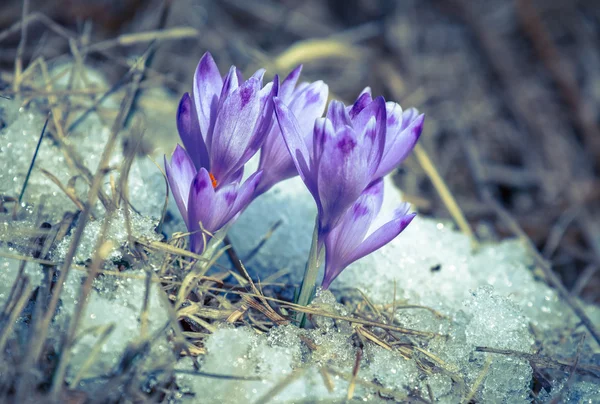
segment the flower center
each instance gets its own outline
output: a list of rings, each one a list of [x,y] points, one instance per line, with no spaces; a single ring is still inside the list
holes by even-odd
[[[209,173],[209,177],[210,177],[213,188],[216,188],[217,186],[217,181],[213,174],[211,173]]]

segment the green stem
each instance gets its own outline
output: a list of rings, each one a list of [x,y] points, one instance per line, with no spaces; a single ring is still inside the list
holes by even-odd
[[[305,270],[303,279],[296,304],[303,306],[307,306],[311,300],[313,296],[320,265],[319,259],[321,247],[319,240],[319,221],[317,216],[311,246],[308,259]],[[304,313],[298,313],[296,318],[300,325],[304,323]]]

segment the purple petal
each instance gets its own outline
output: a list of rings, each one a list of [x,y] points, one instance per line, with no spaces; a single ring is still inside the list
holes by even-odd
[[[318,174],[318,193],[322,208],[320,216],[320,223],[322,235],[326,233],[336,226],[341,217],[354,202],[370,182],[370,176],[368,170],[368,162],[363,158],[360,145],[352,128],[346,126],[332,139],[327,139],[324,143],[323,152],[319,163]]]
[[[234,183],[239,185],[243,177],[244,173],[244,167],[242,166],[241,168],[229,177],[229,183]]]
[[[245,181],[241,188],[237,183],[228,184],[215,191],[213,199],[212,210],[205,215],[205,220],[202,222],[205,229],[213,233],[221,229],[227,225],[250,203],[256,187],[260,180],[262,173],[257,171]]]
[[[363,240],[364,234],[362,230],[362,226],[370,227],[375,216],[371,213],[378,209],[376,205],[381,202],[376,199],[377,191],[371,190],[376,193],[371,197],[361,195],[362,201],[355,204],[345,216],[344,221],[326,237],[326,261],[325,274],[322,286],[327,289],[331,283],[346,267],[388,243],[404,230],[416,215],[415,213],[407,214],[409,204],[405,204],[395,212],[393,218],[384,224]],[[351,235],[357,231],[362,233],[361,238]],[[369,219],[361,220],[360,214]]]
[[[259,82],[255,79],[250,79],[227,97],[218,113],[214,129],[212,142],[210,150],[211,154],[211,171],[219,185],[227,181],[228,177],[241,168],[240,160],[248,147],[253,131],[262,111],[259,99]]]
[[[226,225],[233,216],[234,214],[231,213],[238,196],[238,192],[239,184],[231,183],[223,186],[215,191],[214,209],[211,215],[210,220],[206,226],[212,231],[217,231]]]
[[[298,172],[285,143],[278,124],[275,124],[272,129],[261,149],[260,159],[258,169],[263,171],[262,179],[255,192],[255,197],[259,196],[270,189],[274,185],[279,182],[297,176]]]
[[[335,100],[330,102],[328,109],[326,117],[331,121],[337,133],[337,131],[346,126],[350,126],[351,122],[347,111],[343,103]]]
[[[245,164],[262,146],[274,125],[274,120],[273,113],[274,109],[273,104],[273,97],[277,96],[279,85],[279,77],[276,75],[273,82],[266,85],[259,93],[258,97],[261,110],[260,116],[257,121],[252,133],[248,134],[250,141],[240,161],[240,164]]]
[[[326,278],[331,277],[334,273],[333,280],[347,264],[349,258],[357,247],[362,243],[374,219],[380,211],[383,199],[383,182],[381,179],[376,181],[367,188],[345,214],[339,225],[334,228],[325,238],[326,253],[326,268],[325,272]]]
[[[285,102],[290,103],[292,95],[296,87],[297,82],[300,76],[303,66],[299,65],[289,73],[287,77],[283,80],[280,87],[278,96]]]
[[[402,130],[402,124],[403,120],[402,115],[403,115],[403,111],[401,107],[398,103],[393,102],[389,101],[391,102],[386,102],[386,117],[387,121],[386,122],[387,128],[389,133],[394,133],[398,132]]]
[[[264,68],[262,68],[258,70],[249,78],[253,78],[257,80],[262,84],[262,82],[264,75],[266,71]]]
[[[223,85],[220,94],[217,106],[216,113],[222,110],[224,104],[229,97],[233,92],[239,88],[240,83],[244,83],[241,74],[235,66],[231,66],[229,71],[223,80]],[[208,133],[207,145],[210,151],[212,147],[212,141],[214,129]],[[215,122],[216,122],[217,117],[216,115]],[[214,125],[211,127],[214,128]]]
[[[352,122],[356,132],[359,134],[359,140],[364,157],[368,162],[369,175],[374,175],[380,163],[384,151],[386,139],[386,106],[383,97],[378,97],[369,104],[358,114],[353,118]]]
[[[201,168],[196,175],[191,183],[189,194],[188,211],[189,222],[188,225],[188,230],[195,233],[191,237],[191,250],[197,253],[201,253],[206,246],[205,241],[210,237],[201,231],[199,223],[202,223],[202,227],[209,232],[215,231],[213,221],[215,216],[218,216],[218,210],[220,207],[215,204],[215,191],[212,185],[211,179],[207,170]]]
[[[286,179],[299,175],[283,139],[279,126],[274,124],[262,147],[259,168],[264,171],[262,179],[255,196],[264,193],[276,183]],[[288,103],[290,111],[298,118],[299,130],[309,150],[312,144],[315,120],[322,115],[326,104],[328,88],[321,80],[310,84],[303,83],[287,97],[292,100]],[[283,100],[281,95],[283,83],[279,91],[279,98]],[[295,71],[299,74],[299,67],[287,77],[289,78]]]
[[[311,135],[316,119],[322,116],[326,105],[328,94],[328,86],[322,81],[316,81],[307,86],[303,87],[298,91],[294,92],[292,100],[287,104],[297,118],[301,132],[306,138],[310,138],[309,133]]]
[[[224,100],[226,98],[234,92],[240,85],[244,81],[242,81],[240,76],[238,76],[238,71],[235,66],[231,66],[229,71],[227,75],[225,76],[221,90],[219,99],[220,101],[220,106]]]
[[[333,125],[329,119],[325,118],[318,118],[314,124],[312,145],[313,149],[312,159],[310,163],[312,167],[319,167],[320,161],[325,145],[325,143],[335,138],[336,134]]]
[[[416,213],[405,214],[407,213],[404,209],[400,209],[395,214],[394,219],[384,224],[367,237],[363,242],[353,253],[348,259],[349,259],[348,265],[380,248],[391,241],[403,231],[410,223],[416,215]]]
[[[235,216],[246,208],[252,200],[253,196],[258,185],[261,181],[262,175],[262,171],[258,171],[251,175],[241,186],[238,191],[237,196],[227,218],[226,217],[226,222],[231,221]]]
[[[392,115],[387,117],[388,127],[386,135],[386,144],[382,158],[374,177],[381,177],[393,171],[399,165],[403,162],[408,155],[414,148],[422,132],[424,121],[423,113],[411,121],[408,127],[401,129],[404,123],[401,119],[403,115],[398,114],[399,108],[392,108],[388,105],[388,110]]]
[[[216,118],[216,114],[219,97],[223,85],[223,81],[216,64],[210,53],[206,52],[201,59],[198,65],[194,76],[193,89],[196,110],[198,114],[198,119],[201,133],[205,140]]]
[[[180,137],[184,145],[196,167],[204,167],[210,171],[210,165],[208,151],[202,135],[197,116],[189,94],[185,93],[180,101],[177,113],[177,126]]]
[[[236,68],[235,71],[235,73],[237,80],[238,85],[243,82],[244,82],[243,74],[240,70]],[[236,87],[237,89],[237,84]]]
[[[178,144],[174,152],[173,152],[170,165],[165,155],[165,169],[170,188],[176,203],[186,225],[188,225],[188,202],[190,186],[196,174],[196,170],[192,161],[185,150]]]
[[[412,122],[415,119],[419,116],[419,111],[415,108],[409,108],[409,109],[403,112],[402,115],[402,124],[401,129],[403,130],[407,128]]]
[[[386,116],[386,104],[384,98],[380,96],[376,98],[371,102],[366,105],[361,111],[352,118],[352,124],[355,129],[357,133],[363,132],[366,125],[372,117],[375,117],[378,123],[378,131],[382,131],[381,127],[385,128],[386,122],[385,118]]]
[[[293,114],[283,102],[278,97],[274,97],[275,113],[279,126],[288,150],[299,174],[309,190],[317,200],[316,193],[316,181],[315,174],[312,173],[309,164],[311,157],[305,141],[300,130],[297,120]]]
[[[372,98],[370,92],[364,92],[364,90],[354,103],[349,110],[349,115],[352,120],[366,107],[372,102]]]

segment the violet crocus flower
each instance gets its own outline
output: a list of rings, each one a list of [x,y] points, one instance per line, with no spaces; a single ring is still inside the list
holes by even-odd
[[[305,140],[310,148],[315,120],[323,115],[328,95],[328,87],[322,80],[311,83],[302,83],[296,86],[302,69],[301,64],[289,74],[281,83],[278,96],[298,120],[298,127],[301,135]],[[278,182],[297,176],[298,172],[283,139],[279,125],[275,124],[271,129],[261,149],[260,160],[258,169],[263,171],[262,179],[255,193],[256,197],[267,191]]]
[[[190,251],[199,254],[203,253],[212,235],[232,222],[236,217],[250,202],[255,189],[261,179],[262,172],[256,172],[240,186],[239,180],[215,188],[213,179],[204,166],[197,170],[192,159],[182,147],[177,145],[170,162],[165,158],[165,169],[170,188],[179,210],[190,233]]]
[[[383,154],[379,165],[373,178],[380,178],[392,172],[408,155],[412,151],[418,140],[421,134],[424,122],[424,114],[419,114],[418,110],[414,108],[410,108],[404,111],[398,103],[388,101],[386,104],[386,139]],[[358,114],[365,108],[373,102],[371,95],[371,91],[368,86],[362,92],[352,106],[346,107],[351,118]]]
[[[197,170],[204,168],[208,172],[212,182],[217,188],[239,180],[245,163],[258,151],[270,130],[273,122],[273,98],[278,92],[278,78],[262,87],[263,69],[258,71],[244,82],[241,75],[233,65],[224,79],[223,79],[211,54],[207,52],[202,57],[194,74],[192,97],[187,92],[181,99],[177,114],[177,127],[183,143]]]
[[[331,283],[347,266],[388,243],[403,231],[417,214],[408,212],[410,206],[406,203],[400,206],[391,216],[386,218],[379,215],[383,199],[383,180],[379,179],[372,183],[346,212],[338,225],[325,236],[325,272],[322,287],[327,290]]]
[[[318,231],[320,239],[335,227],[348,208],[353,204],[363,191],[373,180],[380,163],[384,149],[386,125],[386,107],[383,97],[378,97],[352,116],[342,102],[332,101],[329,105],[326,118],[317,118],[311,140],[303,135],[298,121],[292,112],[279,97],[275,97],[275,109],[278,122],[291,157],[302,179],[316,201],[318,212]]]

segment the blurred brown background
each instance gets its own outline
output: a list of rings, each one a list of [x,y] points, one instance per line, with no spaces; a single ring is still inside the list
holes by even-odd
[[[10,88],[21,34],[19,26],[24,4],[28,5],[27,45],[22,51],[24,66],[40,56],[55,64],[73,52],[67,36],[82,50],[86,63],[104,72],[114,84],[128,69],[128,63],[145,50],[149,42],[128,40],[128,34],[190,26],[198,33],[161,40],[146,76],[152,87],[164,87],[176,98],[190,89],[193,71],[201,54],[210,50],[223,71],[231,64],[239,65],[246,73],[265,65],[269,74],[284,75],[298,63],[303,62],[305,80],[325,79],[335,97],[351,102],[365,85],[406,107],[416,106],[428,116],[421,142],[465,214],[472,228],[484,240],[505,238],[513,233],[488,202],[496,199],[514,217],[574,294],[599,302],[600,226],[600,129],[600,3],[596,0],[339,0],[220,0],[86,0],[4,0],[0,8],[0,90]],[[430,181],[413,155],[397,173],[396,179],[408,198],[421,213],[442,218],[451,217]],[[174,107],[173,102],[163,107],[168,115]]]

